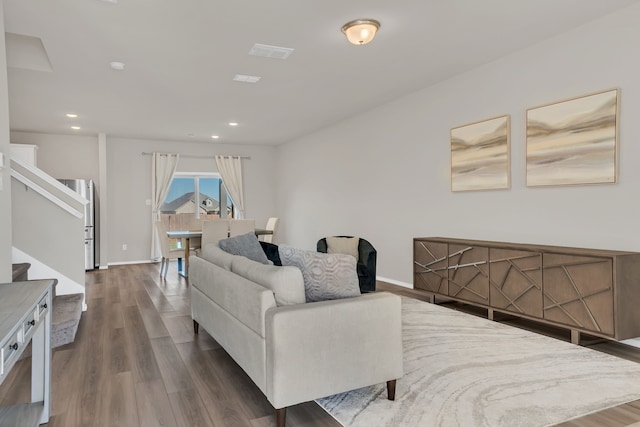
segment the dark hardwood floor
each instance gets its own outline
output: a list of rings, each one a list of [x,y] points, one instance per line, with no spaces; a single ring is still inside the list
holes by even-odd
[[[172,262],[166,280],[159,277],[159,265],[149,264],[121,266],[87,273],[87,311],[83,315],[75,342],[53,350],[51,427],[132,426],[223,426],[267,427],[275,425],[273,409],[261,392],[217,343],[201,327],[199,335],[194,335],[189,310],[188,283],[176,274],[176,265]],[[640,421],[640,400],[562,424],[566,427],[587,426],[610,427],[627,426]],[[0,406],[30,401],[30,358],[19,362],[0,388]],[[340,427],[339,423],[311,401],[288,409],[286,425],[305,427]],[[590,345],[595,349],[640,362],[640,350],[617,343],[606,342]],[[421,292],[380,283],[377,288],[419,299],[427,299]]]

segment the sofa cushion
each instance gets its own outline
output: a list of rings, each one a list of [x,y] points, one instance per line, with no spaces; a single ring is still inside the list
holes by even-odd
[[[200,257],[226,270],[231,271],[231,264],[234,257],[233,255],[220,249],[217,244],[213,243],[205,245],[201,250]]]
[[[190,257],[189,283],[192,288],[197,289],[236,319],[262,337],[265,333],[265,314],[268,309],[277,306],[273,293],[264,287],[234,273],[198,257]]]
[[[300,249],[285,245],[279,245],[279,252],[283,266],[295,266],[301,270],[304,282],[306,301],[311,302],[359,296],[360,292],[358,278],[356,271],[356,260],[352,255],[338,254],[328,254]]]
[[[221,240],[218,243],[219,247],[230,254],[243,256],[250,259],[263,264],[268,264],[269,261],[262,248],[254,232],[252,231],[245,234],[240,235]]]
[[[271,290],[274,294],[275,299],[278,306],[291,305],[296,304],[305,303],[305,287],[302,274],[299,268],[289,266],[285,267],[272,265],[266,265],[235,255],[231,267],[232,272],[264,287]]]
[[[327,246],[327,253],[333,253],[348,254],[353,256],[357,261],[359,258],[359,253],[358,249],[359,245],[359,237],[341,237],[331,236],[326,238]]]

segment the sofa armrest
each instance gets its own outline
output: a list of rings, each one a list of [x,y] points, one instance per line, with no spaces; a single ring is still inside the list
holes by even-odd
[[[266,313],[266,351],[267,399],[277,409],[335,394],[400,378],[403,374],[402,355],[401,298],[393,294],[382,292],[353,298],[272,308]]]

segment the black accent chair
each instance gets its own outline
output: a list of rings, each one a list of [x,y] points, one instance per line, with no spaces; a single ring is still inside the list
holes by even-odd
[[[366,240],[359,237],[358,252],[359,256],[357,262],[357,271],[361,293],[370,292],[374,292],[376,288],[376,270],[377,250]],[[327,253],[327,245],[326,238],[322,238],[317,243],[317,251],[320,252]],[[344,237],[348,238],[354,236],[334,236],[337,237]]]

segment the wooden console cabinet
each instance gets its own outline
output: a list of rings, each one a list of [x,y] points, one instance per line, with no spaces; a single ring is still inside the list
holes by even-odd
[[[490,319],[496,311],[571,329],[572,342],[578,343],[581,332],[610,339],[621,340],[640,336],[640,253],[469,240],[433,237],[414,238],[414,287],[438,296],[487,308]]]

